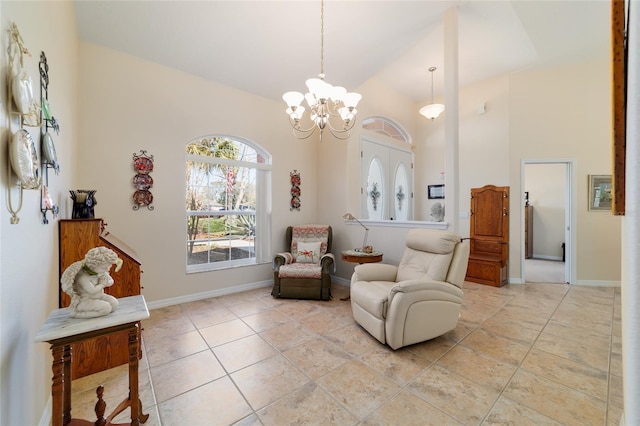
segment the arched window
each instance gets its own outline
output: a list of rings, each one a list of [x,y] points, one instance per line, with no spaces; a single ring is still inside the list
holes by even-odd
[[[412,144],[411,139],[407,132],[403,129],[401,125],[387,118],[374,116],[366,118],[362,121],[362,128],[368,130],[384,135],[396,140],[405,142],[408,144]]]
[[[196,272],[269,261],[268,207],[271,167],[271,156],[256,144],[243,139],[227,136],[208,136],[190,142],[186,147],[186,254],[187,272]]]

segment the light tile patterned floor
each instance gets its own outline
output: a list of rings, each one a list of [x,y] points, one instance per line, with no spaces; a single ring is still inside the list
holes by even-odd
[[[618,425],[622,412],[621,334],[620,289],[580,287],[558,284],[507,285],[501,289],[467,282],[461,320],[455,330],[433,340],[394,351],[376,341],[353,321],[349,302],[340,299],[348,294],[348,287],[333,284],[333,299],[329,302],[273,299],[266,288],[154,310],[143,326],[144,355],[140,372],[141,399],[145,411],[151,415],[146,425],[404,425],[515,424]],[[73,416],[92,420],[96,385],[104,384],[108,413],[127,390],[127,366],[122,366],[73,382]],[[129,415],[127,411],[116,418],[125,422]]]

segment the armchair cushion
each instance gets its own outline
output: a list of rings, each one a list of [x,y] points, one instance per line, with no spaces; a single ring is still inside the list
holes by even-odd
[[[322,272],[322,268],[319,264],[311,263],[294,263],[290,264],[284,265],[279,268],[279,272],[278,274],[279,278],[297,278],[295,279],[303,278],[320,279]]]
[[[297,256],[297,252],[301,250],[298,246],[299,243],[320,242],[320,257],[327,253],[328,249],[329,235],[329,226],[325,225],[298,225],[292,227],[291,236],[291,253]]]
[[[321,255],[320,253],[321,249],[321,241],[315,242],[297,242],[296,261],[298,263],[312,263],[319,264]]]
[[[417,280],[426,279],[438,281],[445,281],[450,267],[455,247],[460,241],[460,237],[452,233],[426,229],[419,232],[410,232],[407,236],[406,249],[398,268],[397,282],[408,280]]]

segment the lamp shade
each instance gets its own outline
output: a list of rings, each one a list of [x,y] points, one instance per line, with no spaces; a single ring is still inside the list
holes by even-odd
[[[425,117],[429,119],[434,119],[438,117],[444,110],[445,108],[443,104],[430,104],[420,108],[419,113]]]
[[[302,101],[304,97],[301,92],[291,91],[290,92],[286,92],[282,97],[285,102],[288,106],[289,107],[295,106],[299,106]]]

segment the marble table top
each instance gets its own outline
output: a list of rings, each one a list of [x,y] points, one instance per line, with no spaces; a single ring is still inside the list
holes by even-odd
[[[361,251],[350,249],[351,250],[346,250],[341,252],[342,254],[350,256],[370,257],[377,256],[378,256],[384,253],[375,251],[370,253],[368,253]]]
[[[52,312],[35,337],[35,342],[50,342],[59,339],[89,332],[143,320],[149,318],[149,312],[143,295],[118,298],[119,306],[115,311],[105,316],[87,319],[70,317],[70,308],[57,309]]]

